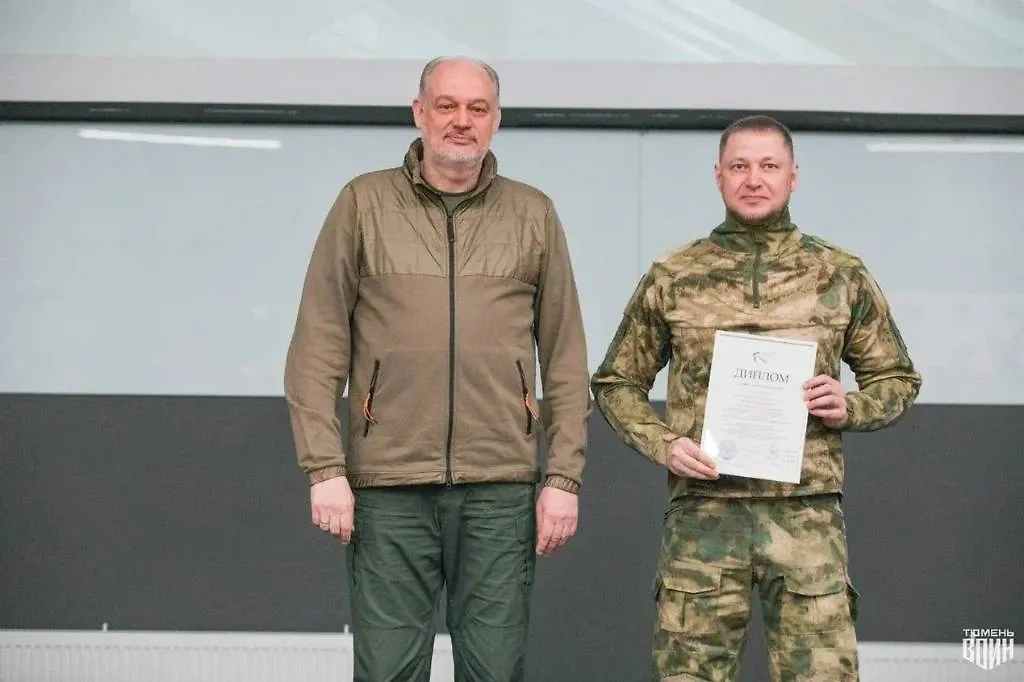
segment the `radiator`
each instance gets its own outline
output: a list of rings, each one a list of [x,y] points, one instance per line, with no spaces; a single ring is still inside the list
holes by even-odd
[[[962,644],[900,643],[862,642],[858,648],[861,665],[861,682],[1024,682],[1024,647],[1016,646],[1011,659],[1002,664],[987,670],[964,660]]]
[[[352,681],[352,639],[348,634],[313,634],[185,632],[112,632],[0,630],[0,682],[341,682]],[[1018,682],[1024,679],[1024,655],[1018,646],[1013,659],[987,671],[963,659],[961,644],[917,644],[866,642],[859,645],[863,682]],[[451,658],[451,642],[446,635],[438,635],[435,646],[431,682],[450,682],[454,679]],[[616,680],[596,680],[592,682],[635,682]]]
[[[350,682],[353,676],[352,637],[346,634],[310,634],[207,632],[128,632],[0,630],[0,682]],[[440,634],[435,641],[431,682],[449,682],[454,679],[450,638]]]

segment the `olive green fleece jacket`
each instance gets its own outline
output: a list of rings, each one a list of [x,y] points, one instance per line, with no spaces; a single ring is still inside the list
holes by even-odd
[[[590,401],[582,315],[563,228],[550,198],[537,189],[498,175],[495,155],[487,153],[478,185],[449,215],[440,196],[421,176],[422,141],[414,141],[400,167],[366,173],[350,181],[341,190],[320,231],[307,270],[285,368],[285,392],[298,459],[311,484],[345,474],[353,487],[540,480],[539,433],[544,432],[548,447],[545,484],[576,493],[581,485]],[[335,406],[348,382],[348,431],[343,437]],[[537,405],[536,368],[539,363],[544,400]]]

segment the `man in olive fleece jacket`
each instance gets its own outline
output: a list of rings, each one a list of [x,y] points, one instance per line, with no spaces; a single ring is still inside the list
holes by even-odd
[[[321,229],[308,267],[285,371],[285,390],[299,463],[309,478],[313,524],[346,542],[352,597],[355,673],[357,681],[429,681],[437,601],[445,585],[457,680],[522,680],[529,606],[536,556],[553,553],[575,533],[590,401],[583,325],[566,239],[552,201],[538,189],[500,176],[489,143],[500,122],[498,77],[489,65],[464,59],[436,59],[426,65],[412,112],[422,135],[411,144],[401,166],[362,174],[343,186]],[[346,381],[349,389],[348,432],[344,449],[335,405]],[[543,429],[548,445],[547,468],[539,496],[538,435]],[[544,396],[543,406],[537,403],[536,370],[539,360]]]
[[[790,220],[789,199],[798,177],[790,132],[774,119],[758,116],[739,120],[723,132],[715,178],[727,209],[725,220],[711,234],[657,258],[637,286],[603,362],[591,381],[598,408],[627,445],[669,470],[670,497],[656,579],[657,610],[653,662],[662,682],[735,680],[750,612],[749,595],[754,584],[759,585],[773,680],[857,680],[858,670],[854,625],[858,595],[849,578],[844,518],[840,504],[845,474],[840,432],[877,430],[900,420],[915,399],[921,384],[883,294],[859,258],[798,229]],[[817,342],[814,377],[802,387],[809,416],[799,483],[789,483],[718,474],[714,460],[699,446],[716,329]],[[666,420],[660,419],[647,398],[657,374],[668,363]],[[853,369],[859,390],[846,393],[838,379],[842,360]]]

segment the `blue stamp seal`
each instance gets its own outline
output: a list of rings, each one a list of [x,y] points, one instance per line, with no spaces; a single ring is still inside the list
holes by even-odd
[[[719,449],[721,457],[725,460],[730,460],[739,454],[738,447],[734,441],[730,440],[726,440],[720,444]]]

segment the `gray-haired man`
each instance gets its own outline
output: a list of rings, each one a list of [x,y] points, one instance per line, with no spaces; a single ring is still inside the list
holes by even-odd
[[[421,136],[411,144],[402,166],[361,175],[345,185],[326,219],[311,256],[284,380],[299,462],[311,482],[312,523],[349,543],[356,681],[429,681],[437,604],[442,587],[447,586],[447,623],[452,639],[457,680],[521,681],[535,557],[553,552],[575,534],[589,407],[588,376],[582,319],[565,237],[552,201],[538,189],[500,176],[489,144],[500,123],[498,78],[491,66],[465,59],[438,59],[426,65],[412,111]],[[342,449],[335,402],[347,380],[349,388],[349,431]],[[546,475],[538,498],[537,437],[545,429],[549,447]],[[539,359],[545,399],[541,410],[536,401],[536,366]]]

